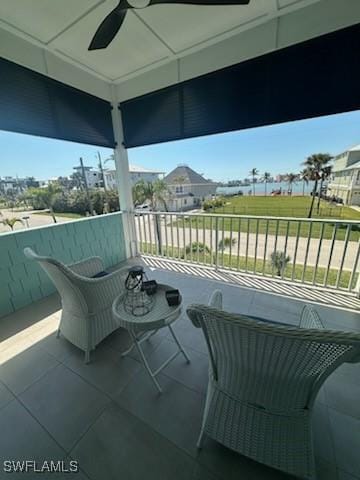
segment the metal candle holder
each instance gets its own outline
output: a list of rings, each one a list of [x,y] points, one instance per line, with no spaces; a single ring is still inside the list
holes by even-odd
[[[135,316],[143,316],[147,314],[153,309],[154,297],[146,292],[143,288],[144,281],[147,281],[147,276],[142,266],[134,266],[129,269],[129,272],[125,282],[125,290],[126,288],[124,303],[124,310]]]

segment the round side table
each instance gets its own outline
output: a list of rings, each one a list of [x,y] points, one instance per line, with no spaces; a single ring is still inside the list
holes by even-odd
[[[123,356],[127,355],[135,346],[145,367],[156,387],[161,394],[162,391],[156,377],[177,355],[181,353],[189,364],[190,359],[177,337],[171,325],[180,317],[182,311],[181,304],[174,306],[169,306],[165,294],[166,290],[172,290],[173,288],[167,285],[162,284],[158,284],[157,292],[155,293],[153,307],[151,311],[145,315],[141,316],[135,316],[125,310],[124,303],[125,293],[119,295],[114,301],[112,307],[113,315],[121,327],[125,328],[129,333],[132,339],[132,344],[130,348],[121,354]],[[159,329],[168,327],[178,348],[178,350],[165,361],[156,371],[152,371],[141,348],[141,344],[155,334]]]

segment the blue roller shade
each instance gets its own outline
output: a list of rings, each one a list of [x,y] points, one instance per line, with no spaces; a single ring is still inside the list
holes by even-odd
[[[101,99],[71,87],[4,59],[0,59],[0,129],[16,132],[42,136],[113,148],[115,143],[113,134],[110,103]]]
[[[120,106],[123,117],[125,140],[125,146],[131,147],[249,128],[320,116],[360,109],[360,24],[353,26],[228,67],[124,102]]]

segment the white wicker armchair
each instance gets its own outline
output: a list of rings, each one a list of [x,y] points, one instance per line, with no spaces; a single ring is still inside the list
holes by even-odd
[[[61,296],[62,312],[58,334],[62,333],[69,341],[85,352],[85,363],[90,362],[90,352],[107,336],[119,327],[112,314],[112,302],[121,292],[124,288],[124,284],[127,273],[126,268],[120,269],[100,278],[91,278],[105,269],[101,257],[93,257],[67,266],[50,257],[38,256],[32,249],[27,247],[24,251],[25,257],[37,261],[51,279]]]
[[[308,306],[302,312],[300,324],[301,328],[263,321],[259,319],[236,315],[221,311],[221,292],[217,291],[211,297],[210,306],[192,305],[186,310],[194,325],[202,329],[206,340],[210,358],[209,382],[202,426],[198,444],[199,449],[205,434],[234,450],[264,464],[303,478],[315,479],[314,457],[312,441],[311,418],[313,404],[319,390],[326,378],[343,362],[360,362],[360,334],[325,330],[321,328],[321,321],[313,308]]]

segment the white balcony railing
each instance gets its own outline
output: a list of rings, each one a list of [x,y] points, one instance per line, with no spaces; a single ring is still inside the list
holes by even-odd
[[[316,219],[215,214],[200,214],[157,212],[136,213],[135,220],[137,239],[137,249],[141,254],[155,256],[211,266],[217,269],[224,269],[326,288],[358,293],[360,284],[358,268],[360,251],[360,222],[331,219]],[[272,260],[272,252],[278,252],[277,258]]]

